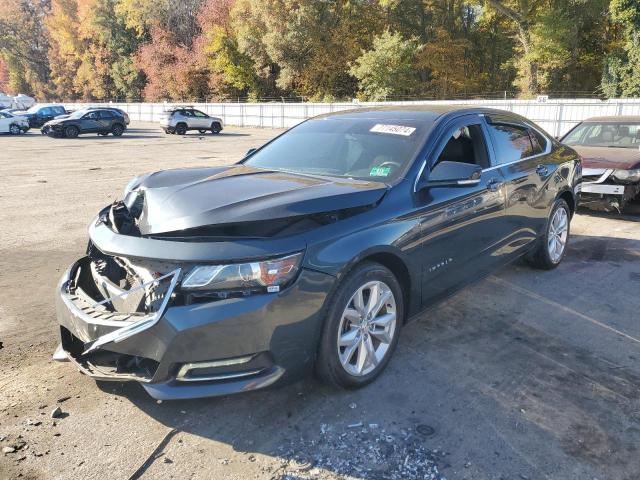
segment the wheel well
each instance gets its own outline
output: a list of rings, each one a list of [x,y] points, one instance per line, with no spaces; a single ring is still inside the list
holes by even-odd
[[[564,199],[567,203],[569,207],[571,217],[574,214],[576,209],[575,200],[571,192],[567,191],[562,192],[559,197],[560,198]]]
[[[394,275],[400,284],[401,286],[405,308],[404,309],[404,315],[403,324],[408,317],[408,312],[410,308],[410,303],[411,281],[409,271],[404,262],[397,256],[391,253],[381,252],[368,256],[361,261],[370,261],[378,263],[389,269]]]
[[[112,128],[116,126],[119,126],[123,128],[123,129],[125,128],[123,124],[119,122],[117,122],[113,124],[112,127]]]

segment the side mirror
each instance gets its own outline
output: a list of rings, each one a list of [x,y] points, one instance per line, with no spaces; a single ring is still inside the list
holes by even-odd
[[[480,183],[482,170],[479,165],[460,162],[446,161],[440,161],[429,174],[427,178],[421,181],[420,188],[433,187],[460,187],[477,185]]]
[[[257,149],[258,148],[251,148],[246,152],[245,157],[247,157],[254,153]]]

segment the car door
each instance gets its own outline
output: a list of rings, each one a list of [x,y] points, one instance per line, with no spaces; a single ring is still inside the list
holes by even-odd
[[[203,112],[195,109],[193,110],[192,110],[194,117],[195,121],[195,125],[193,126],[196,126],[201,129],[206,129],[210,128],[211,124],[210,121],[210,117]]]
[[[95,111],[92,111],[87,113],[81,118],[80,125],[81,132],[85,133],[89,133],[96,132],[100,130],[100,126],[98,122],[99,118],[99,112]]]
[[[110,132],[112,127],[112,122],[114,118],[114,114],[110,111],[106,110],[102,110],[98,112],[97,127],[100,131]]]
[[[0,133],[5,133],[9,131],[10,124],[12,119],[13,118],[3,112],[0,112]]]
[[[504,178],[499,170],[492,168],[486,128],[480,115],[466,115],[449,123],[438,140],[432,158],[427,158],[424,169],[430,171],[442,160],[479,164],[483,168],[479,184],[454,187],[429,187],[415,193],[421,219],[422,241],[421,257],[422,269],[422,300],[426,305],[441,296],[445,296],[461,286],[489,272],[502,261],[495,255],[508,235],[505,223],[505,199]],[[422,175],[430,174],[423,171]]]
[[[504,115],[486,116],[488,132],[490,132],[494,155],[495,169],[499,170],[506,182],[506,219],[512,230],[511,237],[504,247],[506,255],[517,256],[537,238],[546,223],[550,198],[554,193],[545,187],[555,170],[555,165],[548,160],[552,141],[531,125],[516,118]]]
[[[43,126],[47,122],[53,118],[52,111],[50,107],[44,107],[36,112],[34,126],[37,128]]]

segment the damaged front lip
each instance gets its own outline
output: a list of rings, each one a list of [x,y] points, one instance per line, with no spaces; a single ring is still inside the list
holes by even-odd
[[[139,319],[125,322],[121,321],[111,321],[107,319],[94,318],[76,305],[71,298],[70,287],[75,273],[80,263],[76,262],[67,270],[60,283],[59,294],[66,307],[73,317],[86,325],[111,327],[118,326],[118,328],[102,335],[87,344],[82,356],[94,350],[109,343],[117,343],[146,330],[155,325],[164,314],[172,294],[180,277],[182,269],[178,268],[152,281],[148,282],[126,292],[127,295],[139,289],[166,279],[171,278],[169,287],[158,310],[150,314],[139,317]],[[93,305],[92,309],[112,299],[106,299]]]

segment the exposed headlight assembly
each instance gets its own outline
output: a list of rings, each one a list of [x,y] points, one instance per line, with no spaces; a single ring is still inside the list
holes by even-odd
[[[640,169],[630,170],[617,169],[611,174],[614,178],[624,183],[632,183],[640,181]]]
[[[231,291],[263,289],[269,292],[277,292],[293,280],[298,272],[302,257],[302,252],[284,257],[256,262],[222,265],[196,266],[186,275],[181,284],[182,290],[215,291]]]

